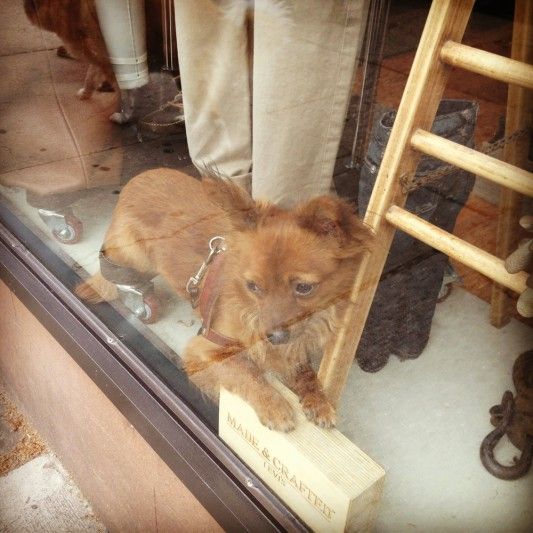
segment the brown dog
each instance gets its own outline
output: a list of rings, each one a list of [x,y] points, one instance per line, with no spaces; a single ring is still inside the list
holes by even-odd
[[[294,414],[288,403],[269,383],[266,374],[273,373],[297,393],[308,418],[324,428],[335,425],[335,411],[325,396],[309,361],[310,356],[321,354],[327,342],[334,338],[339,314],[345,304],[362,251],[369,246],[370,233],[357,218],[348,204],[340,199],[326,196],[318,197],[287,211],[268,203],[254,201],[243,189],[222,178],[207,175],[201,182],[178,171],[167,169],[146,171],[129,182],[122,191],[105,239],[104,252],[109,260],[141,271],[161,274],[179,295],[187,297],[186,285],[207,257],[209,240],[218,235],[225,237],[226,251],[222,252],[217,293],[213,308],[210,328],[216,336],[200,335],[191,340],[183,355],[185,368],[192,380],[206,393],[216,400],[220,385],[240,395],[253,406],[263,424],[286,432],[294,428]],[[116,288],[99,274],[77,287],[79,297],[93,302],[116,298]]]
[[[82,100],[90,98],[98,86],[110,88],[116,87],[116,82],[103,37],[101,33],[94,0],[24,0],[24,9],[30,21],[36,26],[55,33],[61,38],[70,54],[81,61],[87,63],[88,67],[83,87],[77,92],[77,96]]]

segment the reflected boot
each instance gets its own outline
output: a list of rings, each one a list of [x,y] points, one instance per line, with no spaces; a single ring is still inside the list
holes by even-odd
[[[140,140],[147,138],[163,136],[184,132],[185,128],[183,106],[182,93],[178,92],[174,99],[164,104],[157,110],[146,115],[138,121],[138,132]]]
[[[448,268],[448,258],[443,254],[398,230],[394,237],[357,351],[357,362],[364,371],[374,372],[380,370],[388,361],[391,354],[402,360],[418,357],[424,349],[429,339],[432,320],[445,273]],[[412,184],[408,184],[409,192],[406,203],[407,210],[449,232],[453,231],[456,219],[474,185],[475,178],[472,174],[448,165],[434,158],[424,156],[420,161]],[[478,108],[477,103],[461,100],[443,100],[440,105],[432,129],[434,133],[463,145],[472,146]],[[395,112],[390,111],[381,115],[375,124],[360,178],[358,204],[360,216],[364,215],[395,118]]]

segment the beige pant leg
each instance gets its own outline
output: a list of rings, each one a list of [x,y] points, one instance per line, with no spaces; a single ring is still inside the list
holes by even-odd
[[[286,205],[329,191],[336,156],[348,104],[355,63],[363,36],[367,9],[367,0],[255,0],[253,95],[253,196]]]
[[[246,23],[246,10],[248,2],[240,0],[174,0],[178,52],[188,144],[193,163],[200,168],[206,165],[213,165],[222,174],[249,188],[251,165],[251,126],[249,56]]]

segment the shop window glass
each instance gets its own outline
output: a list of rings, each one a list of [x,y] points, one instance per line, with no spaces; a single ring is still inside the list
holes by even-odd
[[[92,1],[8,0],[1,26],[0,198],[3,222],[156,374],[198,413],[215,435],[218,431],[218,382],[246,401],[273,435],[294,433],[307,418],[316,425],[317,456],[343,466],[342,445],[330,445],[340,457],[327,457],[328,434],[333,426],[376,461],[375,481],[381,479],[378,462],[389,474],[377,520],[380,529],[439,527],[456,519],[460,528],[494,525],[520,530],[533,520],[524,503],[531,494],[525,485],[503,485],[484,471],[477,454],[481,438],[491,430],[488,410],[509,386],[514,359],[531,347],[531,320],[516,310],[516,296],[508,299],[503,328],[490,325],[492,282],[401,232],[394,240],[338,410],[329,403],[316,376],[324,349],[336,340],[336,313],[346,301],[361,252],[376,245],[362,221],[431,2],[379,2],[322,0],[204,1],[134,0]],[[406,209],[485,250],[496,254],[499,188],[434,159],[422,161],[411,187]],[[432,131],[500,158],[506,142],[525,142],[531,131],[523,128],[510,139],[506,128],[507,85],[478,75],[453,71]],[[283,461],[267,434],[264,442],[228,410],[229,429],[244,440],[281,498],[306,500],[327,523],[338,512],[317,487],[307,486],[291,468],[305,453],[289,438]],[[463,42],[507,57],[511,54],[513,11],[499,2],[478,2]],[[292,407],[268,380],[277,375],[301,397]],[[524,199],[515,216],[531,214],[531,202]]]

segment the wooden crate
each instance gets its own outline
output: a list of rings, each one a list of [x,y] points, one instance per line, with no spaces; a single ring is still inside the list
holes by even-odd
[[[372,530],[382,490],[385,471],[336,429],[321,429],[306,419],[295,395],[283,386],[275,384],[294,407],[297,417],[297,428],[287,434],[271,430],[261,424],[254,410],[243,399],[223,389],[220,396],[219,435],[239,457],[314,531],[368,531]]]

